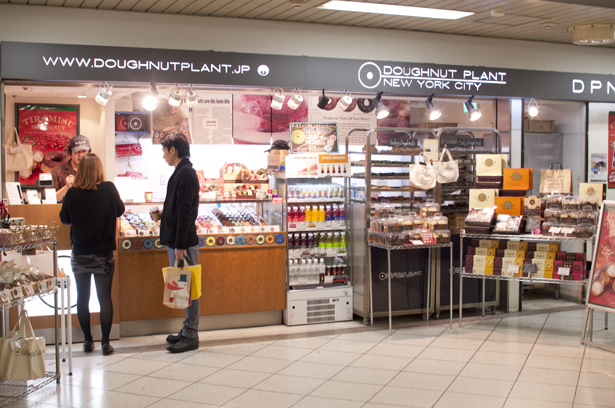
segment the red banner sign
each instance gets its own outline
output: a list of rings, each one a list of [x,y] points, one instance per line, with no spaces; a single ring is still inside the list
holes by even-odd
[[[614,164],[615,158],[614,154],[615,150],[615,112],[609,112],[608,125],[608,154],[607,158],[608,164],[608,187],[611,188],[615,187],[615,168]]]

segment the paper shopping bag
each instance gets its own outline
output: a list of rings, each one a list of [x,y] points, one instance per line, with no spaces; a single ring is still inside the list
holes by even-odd
[[[572,173],[571,169],[552,169],[541,169],[540,189],[540,193],[551,193],[555,192],[564,193],[572,193]],[[553,167],[552,163],[551,167]]]
[[[184,308],[189,306],[192,299],[197,299],[201,297],[201,265],[193,265],[180,268],[176,267],[168,267],[162,269],[165,285],[164,289],[163,304],[171,308]],[[183,282],[189,282],[187,284]]]
[[[36,337],[34,333],[26,311],[23,308],[19,318],[13,330],[9,334],[9,336],[0,338],[0,380],[26,381],[45,377],[45,341],[44,337]]]

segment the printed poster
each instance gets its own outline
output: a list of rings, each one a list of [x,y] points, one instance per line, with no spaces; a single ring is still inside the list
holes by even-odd
[[[19,172],[19,182],[23,185],[35,185],[40,173],[50,173],[54,168],[67,162],[70,158],[65,149],[73,136],[77,135],[79,131],[79,105],[40,105],[18,104],[16,112],[17,129],[22,143],[32,145],[34,161],[32,168],[28,170]]]
[[[615,112],[609,112],[608,125],[608,184],[608,188],[615,188],[615,124]]]
[[[353,98],[351,103],[345,111],[338,103],[340,98],[329,95],[330,100],[323,110],[317,107],[319,97],[309,97],[309,122],[337,123],[339,144],[345,145],[347,136],[349,139],[349,145],[357,145],[364,146],[366,143],[367,132],[354,130],[357,129],[370,129],[377,126],[377,120],[374,112],[375,106],[372,100],[367,98]],[[376,138],[375,134],[370,144],[375,144]],[[349,134],[353,130],[353,132]]]
[[[588,304],[596,305],[611,308],[615,308],[615,288],[613,287],[615,274],[615,202],[611,202],[603,201],[602,217],[599,229],[596,243],[595,258],[592,263],[592,273],[590,277],[589,294]]]
[[[291,123],[290,127],[291,143],[291,153],[338,153],[338,132],[336,123]]]
[[[607,181],[607,153],[591,153],[591,161],[590,182],[603,182]]]
[[[192,133],[192,144],[232,144],[233,136],[233,111],[232,102],[233,98],[232,94],[216,94],[214,95],[199,95],[198,104],[194,107],[189,107],[187,115]]]

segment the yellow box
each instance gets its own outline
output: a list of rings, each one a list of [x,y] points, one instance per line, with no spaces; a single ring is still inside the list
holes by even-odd
[[[544,273],[544,277],[548,279],[553,279],[553,272],[551,271],[545,271]]]
[[[554,268],[554,261],[550,259],[546,259],[545,261],[544,259],[544,268],[545,272],[553,272]]]
[[[473,269],[473,274],[482,275],[493,275],[493,268],[485,267],[478,267],[474,266]]]
[[[556,252],[547,252],[547,255],[546,259],[549,260],[555,260],[556,258]]]
[[[587,196],[595,196],[599,198],[598,205],[601,205],[603,196],[604,183],[579,183],[579,191],[580,189],[579,195],[580,197]]]
[[[547,256],[548,252],[536,251],[534,253],[534,259],[543,259],[543,260],[547,259]]]
[[[540,271],[544,272],[545,270],[545,260],[543,259],[532,259],[532,263],[537,265],[538,271]],[[551,265],[552,267],[552,262]]]
[[[507,249],[506,251],[505,249],[505,257],[518,258],[519,258],[523,259],[525,256],[525,251],[517,250],[511,250]]]
[[[524,204],[523,197],[494,197],[494,203],[497,207],[495,212],[499,215],[502,214],[506,214],[515,216],[519,216],[523,214]]]
[[[503,190],[529,190],[533,189],[533,168],[518,168],[512,169],[503,168]]]
[[[556,244],[548,244],[548,251],[546,252],[553,252],[555,253],[559,252],[559,244],[555,243]]]
[[[507,249],[510,250],[520,250],[520,241],[508,241],[507,244]]]
[[[528,250],[528,242],[519,241],[519,250],[526,251]]]
[[[522,258],[515,258],[514,260],[514,264],[519,266],[521,271],[524,261],[524,259]]]
[[[491,244],[491,248],[496,250],[499,249],[500,241],[498,240],[490,240]]]

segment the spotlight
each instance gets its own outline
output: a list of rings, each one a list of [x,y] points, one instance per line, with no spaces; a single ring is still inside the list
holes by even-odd
[[[434,94],[431,94],[425,103],[428,112],[429,118],[430,120],[434,120],[438,119],[441,115],[441,113],[440,109],[436,107],[433,101],[433,98]]]
[[[282,89],[278,87],[274,89],[274,91],[271,104],[271,108],[278,110],[281,110],[284,102],[284,94]]]
[[[193,90],[192,85],[190,91],[186,92],[185,96],[186,104],[189,107],[193,107],[197,105],[198,103],[198,97],[197,92]]]
[[[339,101],[338,105],[341,109],[345,111],[350,106],[352,102],[352,98],[350,92],[348,91],[344,91]]]
[[[106,105],[108,101],[109,101],[112,94],[111,87],[113,86],[109,86],[106,82],[102,82],[99,87],[100,89],[98,94],[95,98],[95,101],[101,105]]]
[[[180,88],[175,88],[175,89],[171,91],[168,101],[169,105],[176,107],[178,107],[181,105],[183,98]]]
[[[533,98],[532,98],[528,105],[528,113],[530,117],[535,117],[537,116],[539,112],[538,105],[535,99]]]
[[[379,92],[374,100],[375,105],[376,107],[376,111],[375,109],[377,119],[382,119],[386,118],[389,114],[389,110],[388,109],[383,103],[381,99],[382,93],[384,92]]]
[[[317,105],[318,108],[323,109],[326,107],[330,100],[330,98],[329,97],[325,95],[325,92],[323,88],[322,96],[319,99],[319,101]]]
[[[481,112],[478,108],[474,106],[472,102],[474,96],[470,96],[464,104],[466,109],[468,112],[469,120],[474,121],[478,120],[481,116]]]
[[[303,98],[301,94],[301,91],[297,88],[295,88],[292,92],[292,97],[289,99],[287,104],[291,109],[295,110],[300,106],[304,99]]]
[[[151,111],[155,110],[157,106],[158,100],[158,92],[154,83],[152,85],[150,94],[146,95],[143,100],[142,104],[145,110]]]

